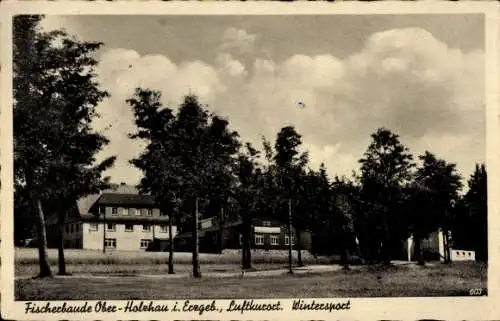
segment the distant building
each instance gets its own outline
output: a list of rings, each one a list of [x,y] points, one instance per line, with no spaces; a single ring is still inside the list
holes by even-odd
[[[422,240],[421,247],[423,252],[424,260],[429,261],[444,261],[445,253],[445,243],[444,236],[442,230],[438,230],[438,231],[430,233],[428,237]],[[452,248],[449,249],[450,253],[450,257],[451,261],[475,261],[475,251],[467,250],[463,250]],[[405,243],[406,251],[408,261],[416,261],[417,257],[415,251],[415,245],[411,236]]]
[[[92,195],[78,201],[77,205],[68,215],[64,236],[64,244],[66,248],[77,248],[82,249],[136,251],[151,248],[151,243],[167,243],[169,238],[168,229],[169,216],[161,212],[152,196],[139,194],[135,188],[125,185],[121,185],[115,190],[107,190],[97,195]],[[57,247],[57,222],[55,218],[47,222],[48,227],[49,247]],[[177,228],[173,225],[173,235],[175,236]]]
[[[226,250],[238,250],[242,248],[243,240],[243,223],[237,212],[237,206],[233,205],[231,209],[232,213],[228,213],[222,218],[218,215],[202,219],[198,222],[199,248],[200,252],[205,253],[220,253]],[[293,228],[291,240],[288,233],[288,227],[287,223],[261,215],[257,215],[252,221],[251,233],[250,237],[252,250],[288,250],[290,242],[291,242],[294,250],[296,247],[296,234]],[[188,225],[187,230],[177,235],[175,239],[175,247],[176,251],[192,251],[193,242],[191,230]],[[301,233],[301,249],[306,250],[311,250],[311,236],[310,232],[306,231]]]

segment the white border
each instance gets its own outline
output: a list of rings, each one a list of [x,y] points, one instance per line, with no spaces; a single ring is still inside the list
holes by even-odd
[[[288,3],[260,2],[140,2],[101,3],[97,2],[7,2],[0,3],[0,11],[2,16],[1,77],[2,90],[1,137],[1,226],[1,310],[3,319],[55,320],[138,319],[162,319],[166,317],[178,319],[212,319],[223,320],[246,319],[358,319],[471,319],[495,319],[500,317],[499,301],[499,244],[500,226],[497,221],[500,172],[498,166],[499,149],[500,145],[499,115],[499,5],[495,2],[387,2],[367,3],[351,2],[347,3],[303,2]],[[164,313],[118,314],[91,314],[69,315],[57,314],[25,315],[23,302],[14,302],[13,227],[12,196],[12,136],[11,19],[12,15],[20,13],[47,14],[93,14],[97,15],[120,14],[158,14],[195,15],[210,14],[229,15],[238,14],[257,15],[296,14],[300,15],[319,14],[424,14],[483,13],[486,17],[486,59],[487,151],[486,160],[488,172],[488,208],[489,244],[488,297],[412,298],[374,298],[350,299],[352,308],[348,311],[337,311],[330,313],[310,311],[303,313],[292,312],[288,309],[282,312],[212,313],[176,313],[168,316]],[[280,300],[285,307],[291,306],[292,299]],[[126,301],[108,301],[123,306]],[[227,301],[217,300],[225,306]],[[154,301],[158,304],[170,301]],[[84,301],[70,301],[75,303]],[[92,304],[97,301],[88,301]]]

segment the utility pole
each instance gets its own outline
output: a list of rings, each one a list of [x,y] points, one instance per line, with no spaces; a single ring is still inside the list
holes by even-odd
[[[199,252],[198,221],[198,214],[199,216],[198,203],[199,200],[197,196],[195,199],[195,211],[194,224],[195,224],[193,232],[193,239],[194,243],[193,246],[194,246],[192,258],[193,262],[193,277],[197,278],[201,277],[200,269],[199,264]]]
[[[292,251],[293,247],[292,242],[292,214],[291,197],[288,201],[288,210],[289,214],[288,225],[289,247],[289,274],[293,274],[292,265]]]

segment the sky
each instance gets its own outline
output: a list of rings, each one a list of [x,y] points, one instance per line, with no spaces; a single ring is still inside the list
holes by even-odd
[[[484,19],[482,15],[429,15],[376,15],[184,16],[47,16],[42,25],[46,30],[63,28],[79,39],[104,42],[103,48],[98,52],[98,81],[112,95],[96,107],[101,116],[94,124],[95,129],[103,132],[110,140],[110,144],[98,155],[99,159],[113,155],[118,157],[115,166],[106,173],[115,182],[138,184],[142,174],[128,163],[139,154],[145,145],[129,139],[126,134],[136,131],[131,107],[125,102],[138,86],[161,91],[164,105],[176,110],[183,96],[191,92],[196,94],[208,109],[228,119],[231,129],[238,131],[242,141],[248,141],[260,148],[262,135],[272,142],[282,126],[293,125],[302,136],[304,150],[309,151],[311,168],[316,169],[324,162],[330,175],[350,176],[353,170],[359,169],[359,161],[370,142],[370,135],[380,127],[385,127],[396,133],[416,158],[427,150],[456,165],[458,170],[467,180],[476,163],[485,162],[485,112]]]

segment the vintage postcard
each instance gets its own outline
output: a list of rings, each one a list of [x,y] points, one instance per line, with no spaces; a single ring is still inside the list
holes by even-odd
[[[138,2],[119,3],[2,2],[1,19],[1,315],[4,320],[179,320],[446,319],[499,319],[499,127],[499,5],[493,2],[354,3]]]

